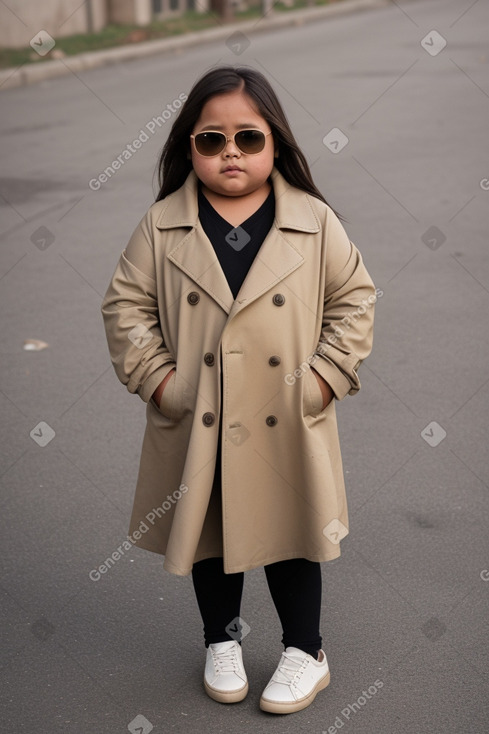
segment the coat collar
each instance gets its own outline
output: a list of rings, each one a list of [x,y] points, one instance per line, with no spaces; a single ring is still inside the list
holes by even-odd
[[[275,198],[275,217],[274,224],[264,241],[244,281],[236,299],[234,299],[213,247],[203,230],[198,215],[198,180],[195,172],[191,171],[183,186],[165,199],[166,204],[155,222],[157,228],[163,230],[190,227],[189,231],[167,255],[168,259],[183,271],[221,306],[230,318],[275,285],[301,265],[304,260],[303,255],[286,236],[285,229],[308,233],[320,232],[321,225],[311,203],[309,195],[287,183],[278,170],[274,168],[271,175]]]
[[[275,220],[276,226],[280,229],[290,229],[299,231],[316,233],[320,231],[320,223],[312,207],[309,195],[289,184],[275,166],[271,174],[276,206]],[[198,222],[198,179],[193,169],[189,174],[183,186],[172,194],[166,199],[167,205],[161,212],[156,222],[156,227],[161,230],[182,227],[196,227]]]

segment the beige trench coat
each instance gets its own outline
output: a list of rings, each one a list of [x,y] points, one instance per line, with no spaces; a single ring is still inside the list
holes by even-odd
[[[360,390],[357,368],[371,351],[375,289],[360,255],[329,205],[289,185],[275,167],[271,175],[276,199],[276,218],[235,300],[211,244],[198,219],[197,178],[192,170],[182,188],[152,206],[138,225],[121,257],[103,300],[102,311],[112,363],[120,381],[145,401],[147,419],[130,527],[130,541],[139,547],[165,555],[164,568],[177,575],[188,575],[197,560],[223,555],[225,573],[234,573],[298,556],[314,561],[328,561],[340,555],[339,541],[348,533],[347,506],[334,403]],[[331,385],[336,397],[323,411],[321,391],[310,365]],[[219,433],[222,441],[222,491],[212,492]],[[177,368],[166,387],[159,407],[151,395],[173,367]]]

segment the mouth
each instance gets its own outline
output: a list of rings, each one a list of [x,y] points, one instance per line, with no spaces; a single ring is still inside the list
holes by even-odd
[[[232,166],[228,166],[222,171],[224,172],[228,172],[233,171],[240,172],[243,170],[238,167],[239,166],[230,165]]]

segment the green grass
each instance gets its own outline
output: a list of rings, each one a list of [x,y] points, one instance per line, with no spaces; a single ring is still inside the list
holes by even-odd
[[[150,25],[142,27],[134,25],[109,25],[99,32],[88,34],[81,34],[64,37],[55,38],[56,44],[53,50],[43,57],[39,56],[30,46],[15,49],[5,48],[0,49],[0,68],[17,67],[26,63],[40,62],[54,59],[52,53],[59,49],[68,56],[91,51],[106,49],[137,42],[164,38],[213,27],[220,25],[220,21],[212,12],[206,13],[198,13],[194,11],[188,11],[180,15],[176,15],[163,20],[153,21]],[[247,20],[260,17],[261,13],[259,4],[255,3],[246,11],[235,14],[234,21]],[[289,8],[279,2],[274,5],[274,12],[285,12],[307,7],[307,0],[295,0],[294,5]],[[340,0],[315,0],[314,5],[324,5]]]

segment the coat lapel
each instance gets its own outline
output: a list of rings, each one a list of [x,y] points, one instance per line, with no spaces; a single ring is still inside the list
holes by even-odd
[[[259,297],[272,288],[286,276],[302,265],[304,259],[300,252],[289,242],[280,230],[273,226],[264,241],[242,285],[232,306],[230,317],[232,317]]]
[[[308,195],[287,183],[278,170],[274,167],[272,174],[276,208],[274,224],[264,241],[244,281],[231,310],[231,318],[302,265],[304,258],[301,252],[287,236],[287,230],[303,232],[316,233],[320,230],[321,225],[309,201]]]
[[[191,278],[221,306],[228,315],[233,305],[233,295],[215,252],[199,221],[195,226],[181,242],[181,243],[168,254],[168,258]]]
[[[211,243],[205,234],[198,218],[197,178],[194,171],[190,173],[184,185],[167,199],[167,205],[160,214],[156,224],[159,229],[190,228],[189,232],[167,255],[168,259],[189,276],[221,306],[230,318],[273,287],[284,278],[302,265],[304,258],[300,251],[286,235],[287,230],[311,233],[319,233],[321,226],[310,202],[310,196],[288,184],[278,170],[274,167],[272,174],[276,207],[274,223],[259,251],[235,300]]]
[[[183,186],[169,197],[167,206],[161,213],[156,223],[158,229],[191,228],[184,238],[167,254],[168,259],[184,272],[217,302],[228,315],[233,304],[233,295],[212,245],[205,233],[198,217],[198,179],[192,170]]]

